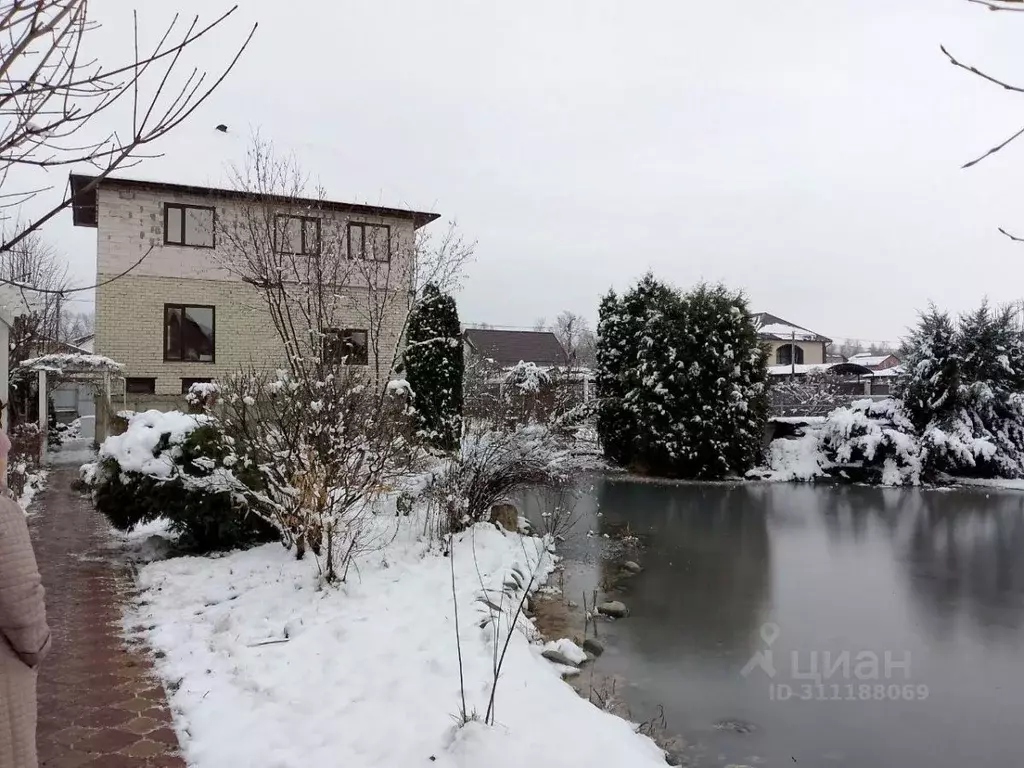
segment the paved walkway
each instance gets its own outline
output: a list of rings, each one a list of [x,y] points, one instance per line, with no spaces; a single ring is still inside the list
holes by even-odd
[[[127,567],[111,555],[111,538],[104,520],[70,485],[77,475],[76,466],[52,468],[47,487],[32,503],[30,521],[36,554],[47,594],[48,619],[53,633],[53,649],[40,669],[38,742],[41,768],[185,768],[185,762],[177,755],[178,747],[163,689],[152,673],[152,665],[140,643],[126,643],[122,636],[121,606],[130,596],[134,584]]]

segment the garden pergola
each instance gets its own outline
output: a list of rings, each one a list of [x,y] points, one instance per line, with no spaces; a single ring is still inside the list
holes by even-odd
[[[89,354],[54,353],[41,356],[23,361],[20,367],[38,372],[39,414],[39,426],[43,436],[40,461],[46,458],[47,443],[46,436],[48,428],[48,395],[47,384],[48,374],[52,374],[64,381],[73,381],[90,383],[94,386],[101,385],[105,406],[101,411],[108,415],[112,410],[111,383],[114,378],[123,379],[124,366],[108,357]]]

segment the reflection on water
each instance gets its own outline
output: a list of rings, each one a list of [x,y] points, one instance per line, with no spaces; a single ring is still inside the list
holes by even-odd
[[[761,484],[663,485],[609,479],[597,481],[578,509],[580,519],[562,552],[571,560],[593,563],[592,585],[608,581],[619,567],[601,556],[603,538],[584,535],[629,530],[643,539],[642,574],[624,582],[618,594],[630,607],[629,619],[601,626],[612,647],[599,663],[630,681],[627,696],[635,716],[643,717],[662,704],[669,722],[695,745],[690,759],[701,765],[740,763],[877,766],[918,765],[942,766],[1024,764],[1020,718],[1024,697],[1024,494],[992,491],[949,491]],[[928,700],[772,701],[772,683],[803,684],[813,658],[868,652],[908,662],[880,683],[910,683],[927,686]],[[777,663],[773,680],[759,670],[745,678],[740,671],[753,654],[767,649],[760,628],[771,621],[781,632],[770,648]],[[723,720],[750,721],[757,729],[743,735],[716,730],[714,724]],[[865,682],[845,675],[824,682],[851,686]]]

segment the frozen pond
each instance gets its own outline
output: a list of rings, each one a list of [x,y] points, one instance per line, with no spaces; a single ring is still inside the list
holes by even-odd
[[[919,766],[1024,765],[1024,493],[981,490],[914,490],[777,484],[664,485],[597,478],[579,506],[576,532],[562,546],[571,574],[565,598],[581,602],[584,590],[614,583],[631,616],[598,627],[609,649],[597,662],[598,673],[622,676],[621,695],[638,721],[652,716],[661,705],[670,728],[690,743],[684,757],[694,765]],[[637,552],[608,555],[609,543],[626,531],[643,542]],[[623,559],[640,561],[644,572],[628,579],[615,579]]]

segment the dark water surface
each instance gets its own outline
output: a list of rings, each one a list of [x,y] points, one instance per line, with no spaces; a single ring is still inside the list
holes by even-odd
[[[694,765],[923,766],[1024,766],[1024,493],[989,490],[916,490],[774,484],[666,485],[599,478],[577,509],[581,519],[561,550],[581,576],[571,580],[566,598],[614,580],[623,559],[639,560],[645,571],[620,583],[617,594],[631,610],[628,619],[599,625],[609,649],[598,662],[601,673],[623,675],[622,696],[638,721],[651,716],[661,704],[670,728],[691,743],[685,755]],[[644,542],[638,553],[610,555],[604,533],[620,536],[625,528]],[[770,648],[773,677],[760,665],[741,673],[753,656]]]

